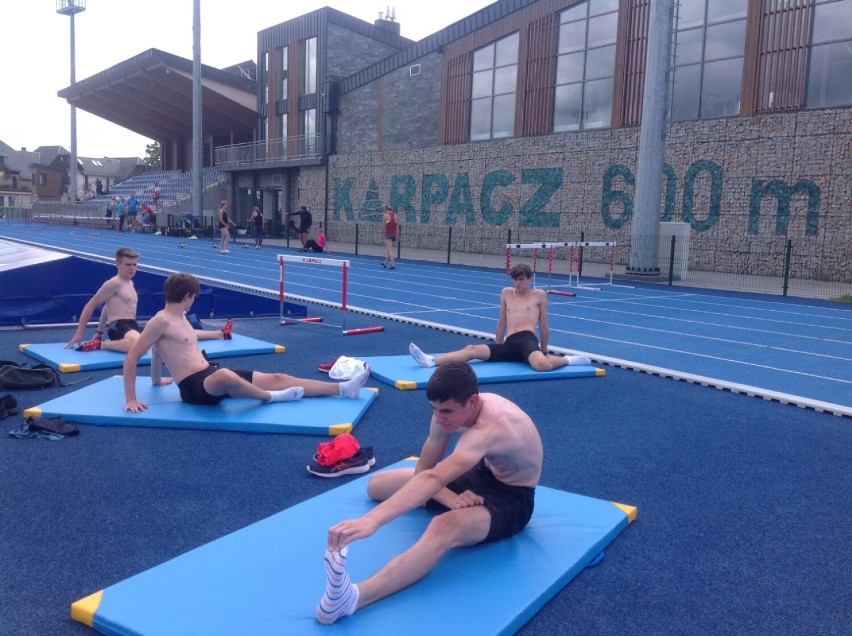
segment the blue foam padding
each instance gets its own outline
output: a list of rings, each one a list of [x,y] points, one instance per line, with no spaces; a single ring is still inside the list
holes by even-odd
[[[376,397],[376,390],[363,388],[358,399],[339,397],[311,397],[289,402],[263,403],[257,400],[227,398],[216,406],[201,406],[182,403],[176,383],[155,387],[148,377],[137,377],[137,399],[148,404],[148,409],[140,413],[131,413],[124,410],[123,376],[114,376],[67,394],[25,411],[25,415],[35,412],[45,417],[61,416],[71,422],[109,426],[132,426],[268,433],[326,435],[347,432],[356,425]]]
[[[516,381],[547,380],[601,376],[605,373],[593,366],[564,366],[548,372],[537,371],[524,362],[486,362],[474,360],[470,363],[476,374],[480,384]],[[435,368],[423,368],[409,355],[398,355],[394,356],[366,357],[360,358],[371,365],[371,375],[376,379],[401,389],[420,389],[425,388]]]
[[[63,372],[85,371],[99,369],[122,368],[126,354],[114,351],[100,350],[85,352],[64,348],[68,342],[56,343],[22,344],[18,348],[28,356],[56,367]],[[234,333],[231,340],[199,340],[199,348],[204,350],[210,359],[214,359],[257,354],[278,353],[284,350],[283,346]],[[150,365],[151,360],[150,353],[146,353],[139,360],[138,365]]]
[[[333,627],[319,625],[313,616],[325,586],[323,561],[328,527],[341,520],[362,515],[374,505],[366,496],[366,475],[104,589],[91,619],[96,630],[105,634],[172,634],[208,636],[297,634],[301,636],[338,634],[358,636],[512,634],[602,551],[628,524],[628,514],[611,502],[539,486],[536,492],[535,511],[528,527],[516,537],[490,544],[450,551],[427,576],[410,587],[337,622]],[[407,513],[350,547],[347,568],[355,582],[372,574],[385,562],[414,543],[433,514],[420,509]]]

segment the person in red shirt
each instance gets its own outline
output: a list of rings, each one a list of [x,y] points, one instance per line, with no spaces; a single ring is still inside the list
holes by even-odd
[[[390,269],[395,269],[395,261],[393,252],[394,244],[397,239],[398,220],[392,208],[389,204],[385,209],[383,216],[383,235],[386,248],[386,257],[381,263],[381,267],[387,267],[388,259],[390,262]]]

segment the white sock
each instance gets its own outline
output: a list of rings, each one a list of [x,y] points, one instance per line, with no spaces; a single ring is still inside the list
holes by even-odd
[[[360,397],[360,391],[366,383],[370,375],[370,366],[366,364],[364,370],[358,373],[348,380],[339,384],[339,391],[341,396],[354,399]]]
[[[301,387],[292,387],[282,390],[269,391],[271,397],[269,402],[277,402],[294,401],[300,399],[304,394],[304,389]]]
[[[434,357],[423,353],[413,342],[409,346],[409,352],[415,359],[420,366],[424,368],[430,368],[436,365]]]
[[[340,618],[354,613],[359,599],[359,591],[357,585],[352,583],[348,574],[345,569],[345,565],[347,554],[347,548],[345,547],[338,551],[327,550],[325,554],[325,567],[327,578],[327,583],[325,593],[317,607],[316,614],[317,620],[323,624],[331,624]]]
[[[590,359],[585,356],[567,356],[569,366],[589,366],[592,364]]]

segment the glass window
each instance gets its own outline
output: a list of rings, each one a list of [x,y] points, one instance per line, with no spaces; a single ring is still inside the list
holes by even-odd
[[[517,86],[519,34],[514,33],[474,52],[472,66],[470,127],[470,140],[476,140],[510,137],[514,134],[515,105]]]
[[[807,89],[807,105],[811,108],[829,107],[852,104],[852,42],[848,41],[843,43],[827,44],[813,47],[811,51],[810,70]]]
[[[731,116],[739,113],[745,44],[746,20],[748,0],[680,0],[677,9],[677,17],[672,92],[670,104],[670,116],[672,120],[680,121],[691,119]]]
[[[852,0],[843,0],[843,1],[827,3],[814,8],[814,17],[812,43],[816,44],[850,38],[850,30],[852,30]]]
[[[699,104],[701,73],[701,65],[676,67],[674,74],[673,90],[678,99],[673,99],[671,115],[672,120],[679,121],[697,119],[699,115]]]
[[[612,100],[618,20],[618,0],[590,0],[574,6],[560,13],[559,39],[555,78],[553,128],[554,132],[606,127],[611,123]]]
[[[317,140],[316,117],[316,109],[309,109],[304,111],[300,123],[300,133],[304,141],[303,154],[311,154],[315,152]]]
[[[593,16],[618,10],[619,0],[588,0],[589,10],[589,15]]]
[[[303,43],[303,74],[301,78],[300,86],[302,90],[301,95],[308,95],[316,93],[317,79],[317,40],[315,37],[307,39]]]
[[[705,23],[706,5],[706,0],[680,0],[676,5],[677,24],[679,29],[683,29],[702,25]]]
[[[714,0],[708,3],[707,10],[707,22],[711,23],[742,18],[746,18],[748,6],[748,0]]]
[[[567,84],[573,82],[580,82],[583,78],[585,63],[585,51],[580,51],[582,52],[565,55],[557,66],[557,77],[556,81],[557,85]]]
[[[814,9],[812,38],[807,85],[807,107],[818,108],[852,104],[852,0],[842,0],[834,1],[818,0]]]
[[[489,139],[491,134],[491,120],[492,100],[490,97],[485,99],[473,100],[471,107],[471,140],[480,140]]]
[[[597,46],[615,43],[617,38],[617,25],[618,15],[617,12],[589,19],[588,24],[588,33],[586,47],[591,48]]]
[[[556,87],[555,91],[554,124],[554,132],[560,132],[580,130],[581,126],[582,106],[582,83],[575,83]]]
[[[675,64],[678,66],[688,64],[692,64],[701,62],[703,54],[704,32],[702,28],[677,31],[676,38]]]
[[[746,20],[737,20],[739,21],[725,23],[708,27],[706,33],[706,44],[704,56],[704,60],[713,60],[744,56]]]
[[[613,83],[611,79],[606,80],[588,81],[584,88],[583,123],[583,129],[598,128],[605,128],[610,126],[612,101]]]
[[[701,89],[701,96],[700,117],[705,118],[732,116],[738,114],[740,107],[739,100],[741,88],[739,82],[732,82],[731,78],[741,76],[742,60],[738,58],[707,63],[704,65]]]
[[[559,30],[559,44],[558,53],[561,54],[585,49],[586,27],[586,21],[582,21],[569,23],[560,25]]]
[[[279,73],[279,88],[280,92],[278,96],[278,100],[286,100],[288,97],[288,47],[284,47],[280,49],[280,59],[281,61]]]
[[[585,76],[586,80],[595,79],[612,76],[615,62],[615,45],[589,50],[586,57],[586,71]]]
[[[269,76],[269,69],[268,60],[269,56],[268,52],[263,54],[262,65],[262,78],[263,104],[269,104],[269,88],[268,84]]]

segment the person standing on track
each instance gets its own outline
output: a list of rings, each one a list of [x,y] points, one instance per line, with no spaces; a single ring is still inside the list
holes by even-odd
[[[217,213],[217,221],[221,236],[220,247],[220,253],[226,254],[230,253],[228,249],[228,243],[230,239],[230,230],[231,222],[228,215],[229,205],[228,200],[223,200],[220,204]]]
[[[395,269],[394,249],[394,245],[397,239],[398,225],[398,219],[391,206],[387,205],[384,211],[382,225],[383,223],[383,237],[386,248],[386,254],[385,259],[380,263],[383,268],[387,268],[387,262],[390,261],[390,265],[389,269]]]

